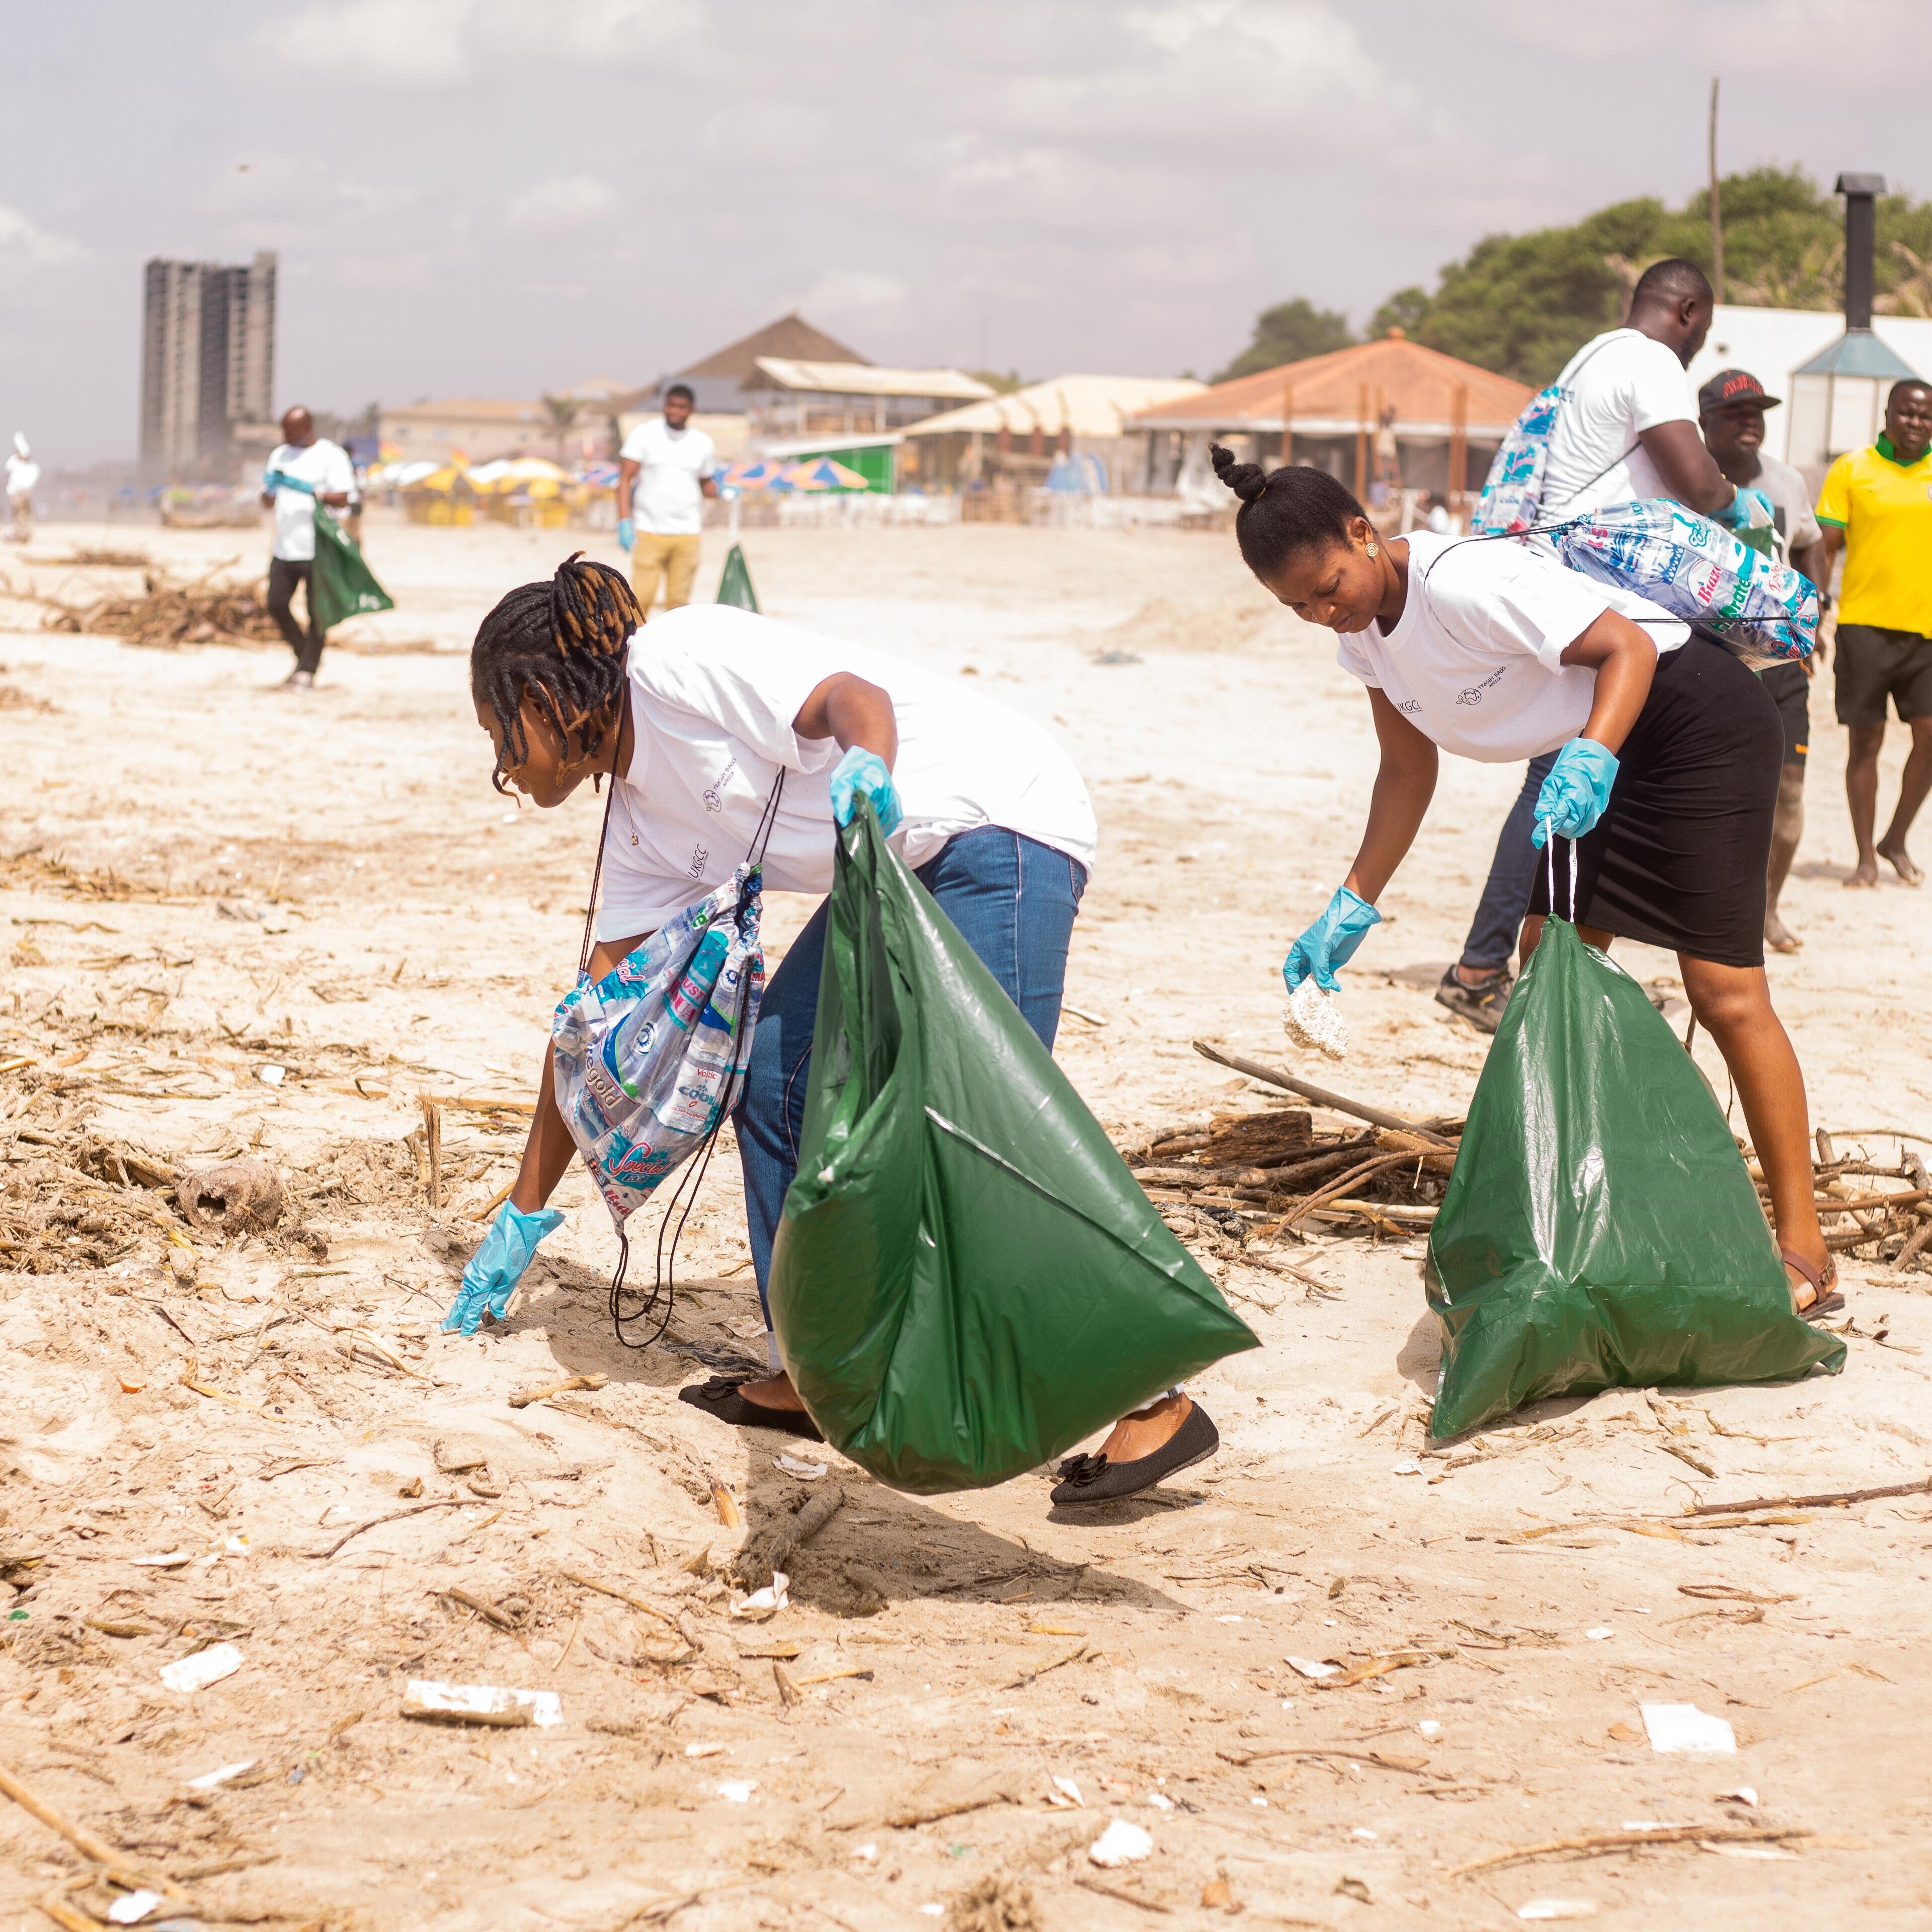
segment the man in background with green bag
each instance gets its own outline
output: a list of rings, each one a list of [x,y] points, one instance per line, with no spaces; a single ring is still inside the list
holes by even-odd
[[[295,405],[280,419],[284,440],[270,454],[262,480],[261,503],[274,514],[274,536],[268,579],[268,611],[296,658],[295,667],[280,688],[299,692],[313,689],[328,625],[318,621],[314,579],[316,549],[316,507],[346,508],[355,482],[350,459],[340,446],[317,436],[310,411]],[[308,586],[308,622],[305,632],[292,616],[292,598],[298,584]]]

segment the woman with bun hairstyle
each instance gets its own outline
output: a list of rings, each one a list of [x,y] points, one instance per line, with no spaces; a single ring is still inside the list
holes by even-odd
[[[606,566],[572,558],[549,580],[506,594],[478,628],[470,663],[476,718],[495,749],[494,784],[553,808],[591,778],[614,784],[590,970],[601,979],[668,920],[730,879],[770,821],[761,866],[767,889],[824,896],[832,884],[836,832],[866,798],[892,844],[1050,1049],[1059,1020],[1068,945],[1097,840],[1095,816],[1080,772],[1042,727],[988,699],[891,657],[724,604],[687,604],[649,624],[624,577]],[[822,903],[790,944],[765,990],[735,1118],[756,1283],[764,1302],[777,1223],[798,1162],[827,918]],[[444,1327],[473,1334],[486,1310],[500,1320],[538,1244],[563,1217],[544,1206],[577,1152],[554,1097],[553,1061],[547,1049],[523,1165],[501,1215],[472,1257]],[[1205,1412],[1176,1389],[1118,1422],[1100,1450],[1063,1463],[1054,1504],[1097,1504],[1138,1492],[1214,1453],[1219,1436]],[[818,1437],[770,1337],[770,1377],[718,1376],[681,1390],[683,1399],[722,1424]]]
[[[1352,867],[1322,916],[1295,941],[1283,968],[1291,991],[1311,974],[1325,989],[1381,916],[1374,905],[1418,832],[1433,793],[1440,749],[1485,762],[1517,763],[1561,748],[1538,800],[1535,844],[1552,836],[1576,841],[1574,915],[1581,935],[1600,950],[1618,935],[1676,950],[1687,999],[1728,1064],[1771,1196],[1778,1243],[1798,1312],[1813,1319],[1844,1306],[1815,1210],[1806,1094],[1797,1057],[1769,1000],[1762,941],[1766,872],[1784,742],[1777,709],[1756,676],[1725,648],[1638,597],[1601,585],[1519,544],[1418,532],[1384,540],[1347,488],[1324,472],[1304,465],[1266,472],[1215,447],[1216,472],[1241,500],[1235,526],[1241,554],[1263,586],[1300,617],[1338,633],[1337,662],[1366,687],[1381,754],[1365,831]],[[1551,908],[1547,870],[1540,870],[1520,944],[1526,963]]]

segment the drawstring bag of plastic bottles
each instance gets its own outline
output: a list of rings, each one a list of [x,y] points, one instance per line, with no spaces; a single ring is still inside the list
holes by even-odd
[[[1624,1386],[1700,1386],[1785,1380],[1844,1366],[1846,1346],[1795,1313],[1787,1277],[1738,1148],[1706,1082],[1642,987],[1582,938],[1570,921],[1551,916],[1505,1010],[1473,1099],[1456,1161],[1430,1238],[1425,1280],[1443,1335],[1442,1364],[1431,1429],[1438,1438],[1459,1434],[1539,1399]]]
[[[712,1142],[741,1090],[766,980],[760,937],[762,857],[783,790],[782,771],[746,860],[725,884],[670,920],[600,980],[589,974],[602,842],[590,896],[578,983],[557,1006],[553,1024],[554,1088],[557,1108],[614,1220],[622,1252],[610,1286],[610,1312],[620,1340],[631,1342],[627,1328],[658,1314],[650,1341],[662,1334],[671,1312],[665,1234],[659,1235],[658,1278],[640,1306],[626,1311],[622,1298],[629,1250],[624,1225],[670,1174]],[[677,1230],[670,1227],[676,1200],[664,1219],[673,1248]]]
[[[1034,1468],[1223,1356],[1259,1345],[1174,1234],[1003,988],[887,844],[866,803],[838,837],[797,1177],[788,1193],[776,1242],[768,1295],[781,1359],[813,1419],[832,1445],[895,1489],[932,1493],[994,1484]]]

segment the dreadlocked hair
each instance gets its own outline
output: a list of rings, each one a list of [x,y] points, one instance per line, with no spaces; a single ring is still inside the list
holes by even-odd
[[[1350,490],[1328,472],[1308,465],[1295,465],[1265,472],[1257,464],[1238,463],[1228,448],[1214,444],[1210,453],[1216,476],[1242,500],[1234,526],[1242,557],[1257,577],[1270,580],[1292,556],[1301,550],[1348,542],[1353,520],[1367,520],[1364,510]]]
[[[601,732],[606,715],[626,686],[628,640],[644,619],[641,608],[622,572],[606,564],[584,560],[580,550],[560,566],[551,580],[524,584],[508,592],[482,620],[472,648],[471,673],[473,697],[490,706],[502,738],[492,782],[499,793],[508,793],[504,772],[525,762],[530,752],[521,711],[526,698],[579,756],[588,752]]]

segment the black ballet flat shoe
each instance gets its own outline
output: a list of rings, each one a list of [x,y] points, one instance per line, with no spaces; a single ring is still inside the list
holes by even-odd
[[[745,1378],[717,1376],[701,1384],[687,1385],[679,1391],[680,1399],[729,1426],[772,1429],[807,1441],[824,1441],[821,1431],[805,1412],[781,1410],[758,1404],[742,1396],[741,1390]]]
[[[1197,1402],[1176,1433],[1161,1448],[1148,1456],[1126,1462],[1112,1462],[1105,1454],[1076,1455],[1064,1460],[1056,1472],[1058,1480],[1049,1497],[1054,1507],[1090,1505],[1120,1500],[1140,1492],[1210,1457],[1220,1448],[1219,1430]]]

